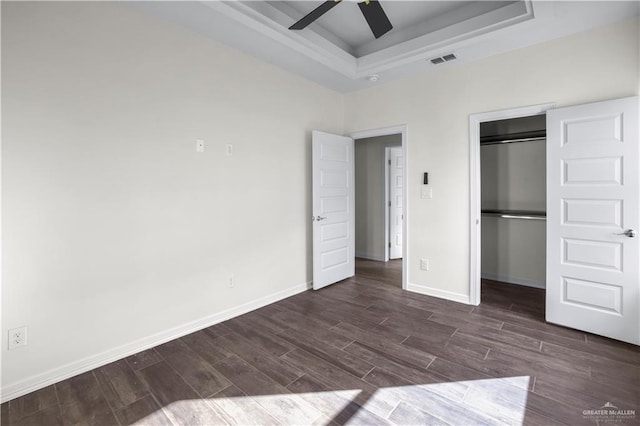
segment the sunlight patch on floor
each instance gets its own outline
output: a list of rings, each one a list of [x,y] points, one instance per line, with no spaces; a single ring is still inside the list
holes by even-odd
[[[498,424],[523,425],[526,412],[527,396],[531,378],[527,376],[453,382],[380,388],[369,399],[363,407],[379,415],[383,414],[385,409],[392,405],[390,414],[386,418],[398,424],[406,424],[409,415],[416,422],[419,416],[425,414],[423,421],[430,416],[447,422],[453,419],[458,423],[473,424]]]
[[[288,424],[325,424],[340,415],[342,420],[348,423],[367,423],[373,414],[398,424],[413,422],[453,421],[469,424],[523,425],[525,420],[527,397],[531,382],[530,376],[512,377],[415,385],[383,387],[368,395],[359,389],[285,394],[259,395],[228,397],[224,396],[206,398],[208,405],[221,415],[239,424],[272,424],[278,422]],[[162,408],[169,418],[174,418],[175,413],[196,413],[205,409],[203,399],[176,401]],[[132,424],[156,424],[159,419],[156,412]],[[363,407],[356,411],[348,405],[356,401]]]

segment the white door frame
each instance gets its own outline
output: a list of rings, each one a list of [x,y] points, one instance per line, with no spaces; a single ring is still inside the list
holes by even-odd
[[[355,140],[366,138],[399,134],[401,135],[401,143],[403,155],[403,166],[404,170],[403,181],[403,206],[404,218],[402,231],[403,235],[402,281],[402,288],[407,291],[408,273],[408,267],[407,263],[408,255],[408,224],[409,220],[408,213],[408,199],[407,192],[408,172],[407,165],[408,135],[407,125],[399,125],[395,126],[377,129],[354,132],[348,135]],[[388,261],[388,243],[385,250],[385,256]]]
[[[515,108],[470,115],[469,122],[470,181],[470,212],[469,216],[470,242],[470,257],[469,261],[470,279],[470,305],[480,305],[481,297],[481,182],[480,153],[480,123],[490,121],[522,117],[543,114],[554,106],[554,102],[532,106]]]

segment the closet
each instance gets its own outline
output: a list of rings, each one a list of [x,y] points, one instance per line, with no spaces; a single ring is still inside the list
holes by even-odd
[[[534,116],[485,122],[480,124],[481,186],[481,277],[486,279],[541,288],[545,288],[546,264],[546,126],[545,115]]]

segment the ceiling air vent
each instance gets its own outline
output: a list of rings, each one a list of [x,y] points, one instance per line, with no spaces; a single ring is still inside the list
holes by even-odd
[[[448,54],[441,57],[430,59],[430,62],[435,65],[450,61],[457,59],[455,55],[453,54]]]

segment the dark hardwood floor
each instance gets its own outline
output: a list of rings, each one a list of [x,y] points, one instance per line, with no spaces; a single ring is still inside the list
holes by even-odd
[[[357,276],[319,291],[309,291],[64,381],[1,405],[2,425],[104,424],[213,425],[329,424],[468,425],[492,424],[535,425],[568,424],[638,424],[640,417],[640,352],[638,347],[544,323],[544,291],[487,281],[483,283],[481,306],[475,307],[401,291],[401,261],[385,263],[357,260]],[[606,404],[637,412],[599,418],[585,410],[598,410]]]

